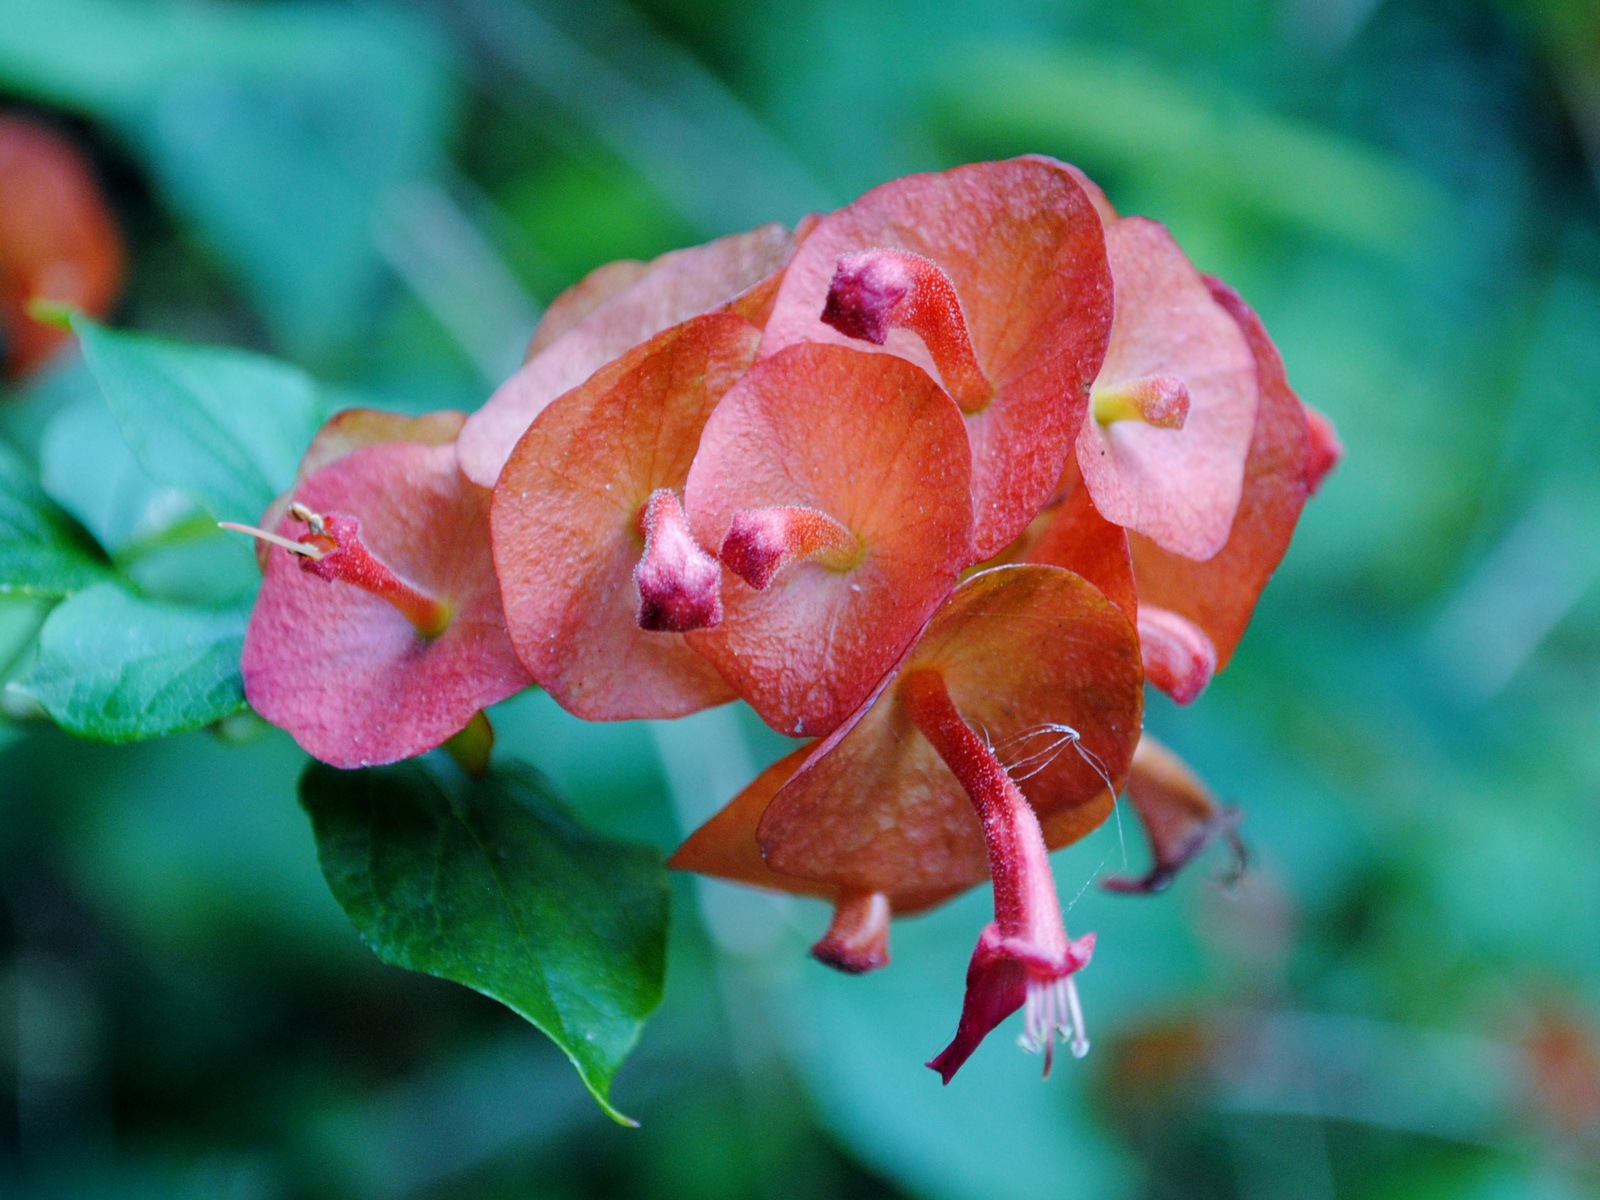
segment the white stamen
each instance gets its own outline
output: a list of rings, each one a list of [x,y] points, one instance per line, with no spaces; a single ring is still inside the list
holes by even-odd
[[[1045,1054],[1045,1075],[1049,1074],[1055,1040],[1058,1036],[1067,1045],[1075,1058],[1083,1058],[1090,1049],[1080,1000],[1073,975],[1068,975],[1057,979],[1041,982],[1029,981],[1026,988],[1024,1033],[1018,1040],[1019,1046],[1028,1052]]]
[[[261,529],[232,522],[217,522],[220,528],[231,531],[240,532],[280,547],[294,554],[314,560],[318,560],[324,557],[324,553],[320,548],[304,543],[294,541]]]
[[[288,511],[291,516],[309,526],[315,534],[322,534],[326,532],[324,517],[297,500],[290,504]]]

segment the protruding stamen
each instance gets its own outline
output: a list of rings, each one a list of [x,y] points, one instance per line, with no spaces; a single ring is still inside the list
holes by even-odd
[[[1328,417],[1306,404],[1304,409],[1308,430],[1308,452],[1305,469],[1305,482],[1308,496],[1316,493],[1327,474],[1337,466],[1344,454],[1344,447]]]
[[[1182,429],[1189,413],[1191,399],[1189,390],[1183,380],[1173,376],[1158,375],[1139,378],[1115,385],[1093,387],[1091,394],[1091,405],[1095,420],[1102,426],[1125,420],[1136,420],[1163,429]]]
[[[820,961],[845,973],[858,974],[884,967],[889,961],[888,938],[891,907],[887,896],[879,892],[846,890],[838,897],[829,930],[811,949],[812,955]]]
[[[314,559],[321,558],[324,552],[319,548],[306,542],[294,541],[271,532],[255,527],[233,522],[222,521],[217,523],[219,528],[235,532],[239,532],[281,548],[297,556]]]
[[[776,507],[741,511],[735,515],[719,552],[723,564],[757,590],[765,590],[782,567],[798,559],[809,559],[833,570],[847,571],[860,559],[861,545],[855,536],[834,518],[817,510],[804,507]]]
[[[647,502],[641,521],[645,540],[644,552],[633,574],[640,593],[639,624],[642,629],[679,633],[715,627],[723,619],[720,595],[721,565],[694,540],[680,501],[671,489],[656,489]]]
[[[821,319],[846,336],[883,346],[891,328],[905,328],[917,334],[926,346],[946,389],[966,414],[981,412],[994,397],[994,389],[977,359],[959,298],[950,277],[933,261],[908,251],[876,249],[840,256]]]
[[[1210,637],[1193,622],[1175,612],[1151,605],[1140,605],[1137,616],[1137,627],[1146,678],[1180,705],[1191,703],[1208,685],[1217,668],[1217,651]]]
[[[230,522],[218,523],[225,529],[243,532],[296,555],[302,569],[325,580],[347,583],[386,600],[407,618],[423,637],[438,637],[447,627],[452,616],[450,606],[402,579],[363,545],[358,519],[342,514],[319,514],[297,501],[290,505],[288,515],[306,525],[309,531],[296,541],[259,529]]]

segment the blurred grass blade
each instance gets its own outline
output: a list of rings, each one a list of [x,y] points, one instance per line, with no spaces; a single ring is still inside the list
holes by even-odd
[[[313,822],[323,870],[332,891],[371,948],[386,962],[463,984],[503,1003],[541,1029],[565,1052],[602,1108],[620,1123],[631,1124],[609,1101],[610,1083],[662,996],[668,889],[658,855],[649,848],[600,837],[580,827],[554,804],[544,779],[521,765],[504,765],[451,796],[422,764],[414,761],[384,768],[344,772],[313,762],[301,780],[301,799]]]
[[[1449,217],[1450,203],[1432,184],[1399,162],[1331,132],[1264,112],[1238,97],[1200,91],[1130,55],[1107,51],[1037,50],[1004,42],[967,48],[940,73],[939,95],[951,126],[969,136],[1049,152],[1096,170],[1120,171],[1143,185],[1159,184],[1163,192],[1197,192],[1241,214],[1268,218],[1388,255],[1412,256],[1418,240]]]

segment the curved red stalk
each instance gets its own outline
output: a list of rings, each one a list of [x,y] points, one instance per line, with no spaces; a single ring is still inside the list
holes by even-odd
[[[1182,379],[1169,375],[1154,375],[1107,387],[1095,387],[1091,393],[1091,404],[1094,417],[1099,424],[1106,425],[1122,420],[1137,420],[1159,428],[1176,430],[1183,428],[1189,413],[1191,399],[1188,387]]]
[[[900,703],[967,792],[981,820],[993,879],[995,919],[981,934],[968,968],[966,995],[957,1033],[948,1047],[927,1064],[948,1082],[993,1027],[1027,1003],[1026,1046],[1045,1051],[1045,1072],[1049,1073],[1054,1038],[1058,1033],[1069,1039],[1075,1057],[1089,1050],[1072,975],[1089,962],[1095,935],[1068,941],[1038,817],[985,741],[967,725],[952,701],[941,673],[923,668],[906,675],[899,688]]]
[[[844,890],[837,899],[831,925],[824,937],[813,945],[810,953],[820,961],[845,973],[858,974],[884,967],[889,961],[888,939],[891,905],[885,893],[862,890]]]
[[[1137,627],[1146,678],[1180,705],[1191,703],[1207,687],[1217,668],[1218,656],[1212,639],[1195,623],[1175,612],[1152,605],[1140,605],[1137,615]]]
[[[883,346],[892,328],[905,328],[922,338],[946,389],[966,414],[981,412],[994,397],[994,388],[976,357],[959,297],[948,275],[933,261],[909,251],[878,249],[840,255],[821,320],[845,335]]]
[[[736,513],[722,544],[720,554],[722,563],[758,591],[764,591],[781,568],[798,559],[811,559],[833,569],[847,570],[861,557],[860,541],[836,519],[816,509],[796,506],[747,510]]]
[[[696,543],[677,495],[669,488],[659,488],[649,497],[640,520],[646,545],[633,574],[640,593],[639,624],[642,629],[678,633],[715,627],[723,619],[720,592],[721,565]]]

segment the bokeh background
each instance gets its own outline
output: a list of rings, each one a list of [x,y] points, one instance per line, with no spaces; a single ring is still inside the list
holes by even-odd
[[[78,743],[38,722],[0,719],[0,1194],[22,1198],[913,1197],[1551,1200],[1600,1194],[1600,14],[1590,0],[434,0],[280,3],[209,0],[0,0],[0,106],[42,116],[89,152],[131,246],[121,325],[279,353],[356,394],[406,408],[475,407],[514,365],[542,304],[593,266],[840,204],[892,175],[1033,150],[1079,162],[1123,209],[1166,221],[1199,265],[1231,281],[1266,319],[1301,394],[1337,421],[1349,458],[1315,500],[1233,666],[1190,711],[1153,699],[1148,723],[1246,812],[1253,871],[1226,891],[1209,856],[1160,899],[1107,896],[1092,880],[1145,854],[1129,815],[1054,859],[1072,929],[1101,937],[1082,987],[1095,1050],[1048,1080],[999,1033],[947,1090],[921,1064],[952,1031],[985,893],[896,928],[892,968],[861,980],[835,976],[803,957],[827,918],[821,906],[678,879],[667,998],[614,1092],[642,1130],[612,1126],[537,1031],[467,991],[379,965],[328,896],[293,786],[302,758],[283,735],[243,726],[120,749]],[[668,725],[582,726],[531,695],[495,713],[503,747],[548,771],[593,824],[669,847],[777,753],[776,739],[735,709]],[[125,546],[162,502],[127,460],[93,386],[70,358],[0,404],[0,432],[39,461],[46,487],[108,542]],[[30,601],[0,603],[0,664],[43,616]],[[225,554],[201,537],[181,554]]]

